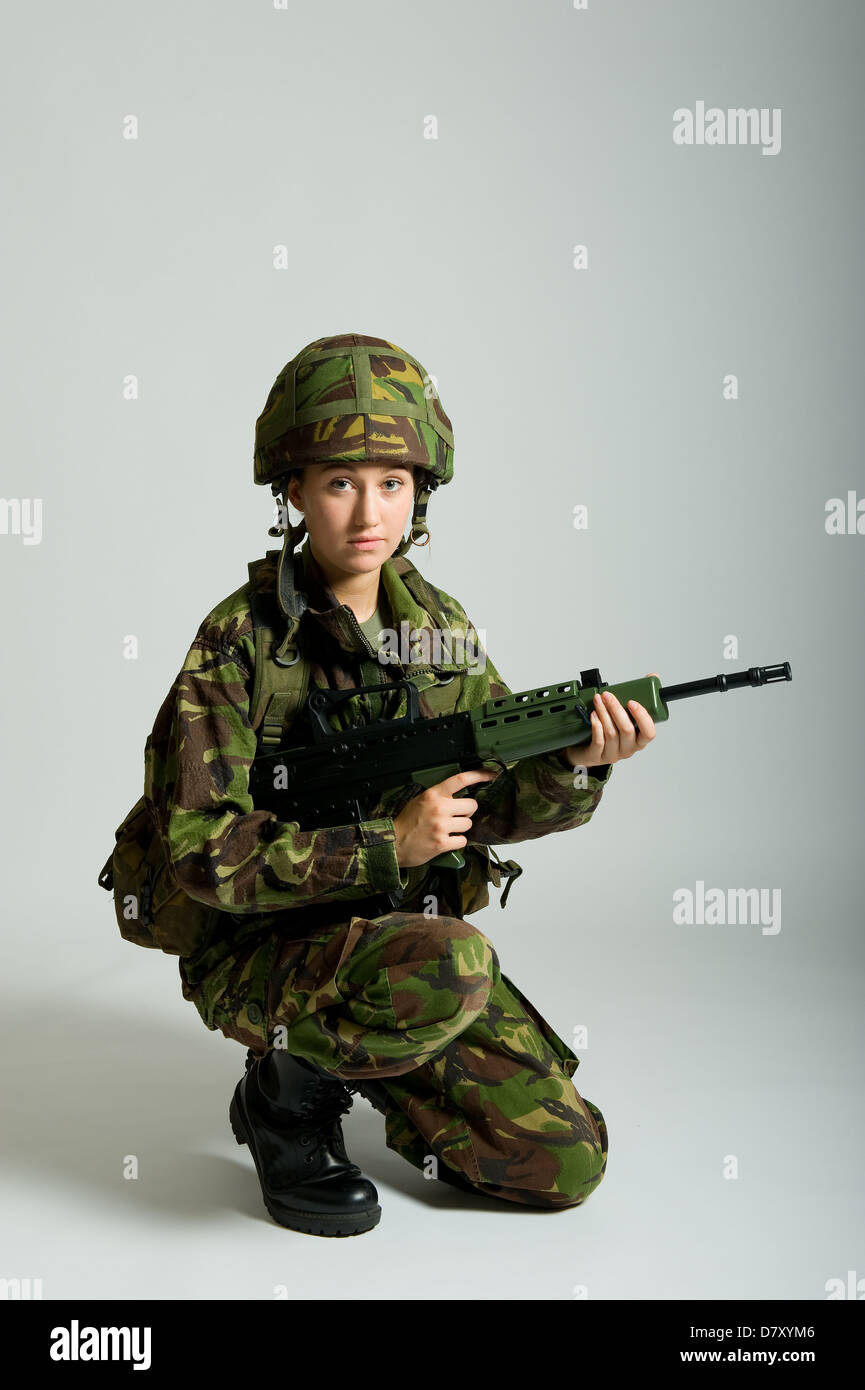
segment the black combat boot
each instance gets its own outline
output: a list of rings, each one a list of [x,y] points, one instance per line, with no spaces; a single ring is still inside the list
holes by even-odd
[[[297,1231],[324,1236],[346,1236],[368,1231],[378,1224],[381,1214],[376,1187],[346,1155],[341,1120],[354,1101],[351,1092],[339,1078],[303,1058],[275,1048],[262,1058],[247,1054],[246,1073],[237,1086],[228,1113],[237,1144],[247,1144],[254,1159],[266,1208],[277,1223]]]

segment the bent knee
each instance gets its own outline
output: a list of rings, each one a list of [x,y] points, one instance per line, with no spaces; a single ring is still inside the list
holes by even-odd
[[[529,1184],[512,1189],[508,1195],[515,1201],[552,1210],[567,1210],[584,1202],[602,1180],[606,1169],[606,1153],[598,1147],[590,1146],[584,1142],[569,1150],[558,1150],[560,1165],[552,1186],[543,1190]]]
[[[570,1197],[570,1205],[579,1204],[599,1185],[606,1171],[608,1147],[608,1137],[606,1125],[602,1112],[591,1101],[582,1100],[585,1111],[580,1117],[580,1123],[574,1134],[574,1143],[559,1150],[561,1158],[561,1170],[556,1185]]]
[[[607,1160],[606,1127],[601,1135],[594,1130],[588,1135],[584,1124],[574,1129],[572,1143],[557,1142],[554,1146],[539,1142],[531,1155],[521,1152],[519,1180],[513,1172],[514,1182],[509,1181],[508,1165],[506,1161],[496,1178],[506,1181],[506,1188],[500,1188],[497,1194],[525,1204],[557,1210],[564,1210],[582,1203],[600,1183],[605,1175]]]
[[[583,1142],[567,1152],[559,1180],[559,1187],[569,1199],[568,1205],[576,1205],[582,1203],[601,1182],[606,1172],[607,1158],[606,1149],[598,1145]]]
[[[411,913],[395,912],[372,921],[337,975],[337,984],[357,1018],[362,1009],[373,1009],[376,1015],[362,1018],[366,1025],[381,1027],[386,1019],[388,1027],[407,1030],[432,1024],[465,1025],[485,1009],[498,972],[498,961],[492,942],[472,925],[459,918]],[[450,1039],[450,1032],[441,1039],[441,1046]]]
[[[431,1021],[432,1016],[470,1019],[479,1015],[487,1005],[496,977],[498,961],[493,945],[486,936],[464,920],[447,916],[431,917],[416,913],[402,936],[399,958],[388,962],[387,973],[393,1007],[398,1025],[418,1022],[418,1005],[424,1021]]]

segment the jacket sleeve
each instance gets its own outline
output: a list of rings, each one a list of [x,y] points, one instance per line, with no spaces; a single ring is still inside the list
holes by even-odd
[[[471,791],[478,803],[478,810],[473,814],[469,842],[490,845],[515,843],[538,838],[551,832],[567,830],[586,824],[591,818],[612,775],[612,764],[585,770],[585,787],[575,786],[576,769],[572,768],[561,751],[553,751],[521,759],[511,765],[494,780]],[[479,657],[479,672],[466,678],[459,708],[472,708],[494,697],[513,693],[485,652],[475,628],[463,614],[468,635]]]
[[[347,900],[404,887],[409,875],[397,863],[393,819],[386,818],[331,828],[301,830],[296,822],[282,822],[271,811],[255,810],[249,791],[249,775],[258,740],[250,721],[247,683],[252,678],[240,656],[199,633],[161,709],[145,749],[145,792],[178,883],[190,897],[215,908],[233,912],[260,912],[302,905],[313,900]]]

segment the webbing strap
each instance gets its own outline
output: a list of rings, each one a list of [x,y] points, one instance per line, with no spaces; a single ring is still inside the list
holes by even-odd
[[[296,663],[299,669],[292,688],[285,690],[276,690],[270,695],[261,724],[259,739],[262,749],[278,749],[282,741],[284,727],[290,724],[296,712],[305,700],[308,684],[308,666],[304,663]],[[291,673],[296,668],[286,668],[286,676],[292,680]]]
[[[310,665],[299,652],[296,660],[288,666],[273,659],[279,641],[271,623],[266,596],[257,588],[257,568],[266,561],[258,560],[249,563],[250,587],[250,607],[254,625],[255,655],[254,685],[250,700],[250,722],[259,732],[259,746],[273,750],[280,746],[283,728],[288,724],[305,701],[309,685]]]
[[[500,899],[500,907],[504,908],[512,884],[523,872],[522,867],[513,859],[501,860],[492,846],[486,846],[489,852],[495,860],[498,867],[506,872],[507,880],[505,889]]]
[[[370,660],[362,660],[360,664],[361,685],[377,685],[384,684],[384,673],[381,666],[378,662]],[[365,697],[369,699],[370,709],[370,722],[379,721],[383,716],[383,701],[385,692],[378,692]]]

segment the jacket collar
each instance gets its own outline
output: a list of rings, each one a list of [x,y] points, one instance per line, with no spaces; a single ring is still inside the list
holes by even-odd
[[[308,536],[294,559],[297,587],[307,594],[307,614],[345,650],[365,659],[375,659],[376,652],[363,633],[351,608],[339,601],[328,584],[311,551]],[[406,644],[413,633],[427,628],[429,636],[419,648],[420,655],[425,648],[431,655],[431,661],[398,662],[404,669],[456,672],[466,668],[448,658],[445,650],[440,660],[432,636],[438,628],[436,620],[425,607],[419,605],[394,567],[391,559],[386,559],[381,566],[381,580],[391,611],[391,625],[399,638],[404,631]],[[407,623],[407,630],[400,627],[403,622]]]

